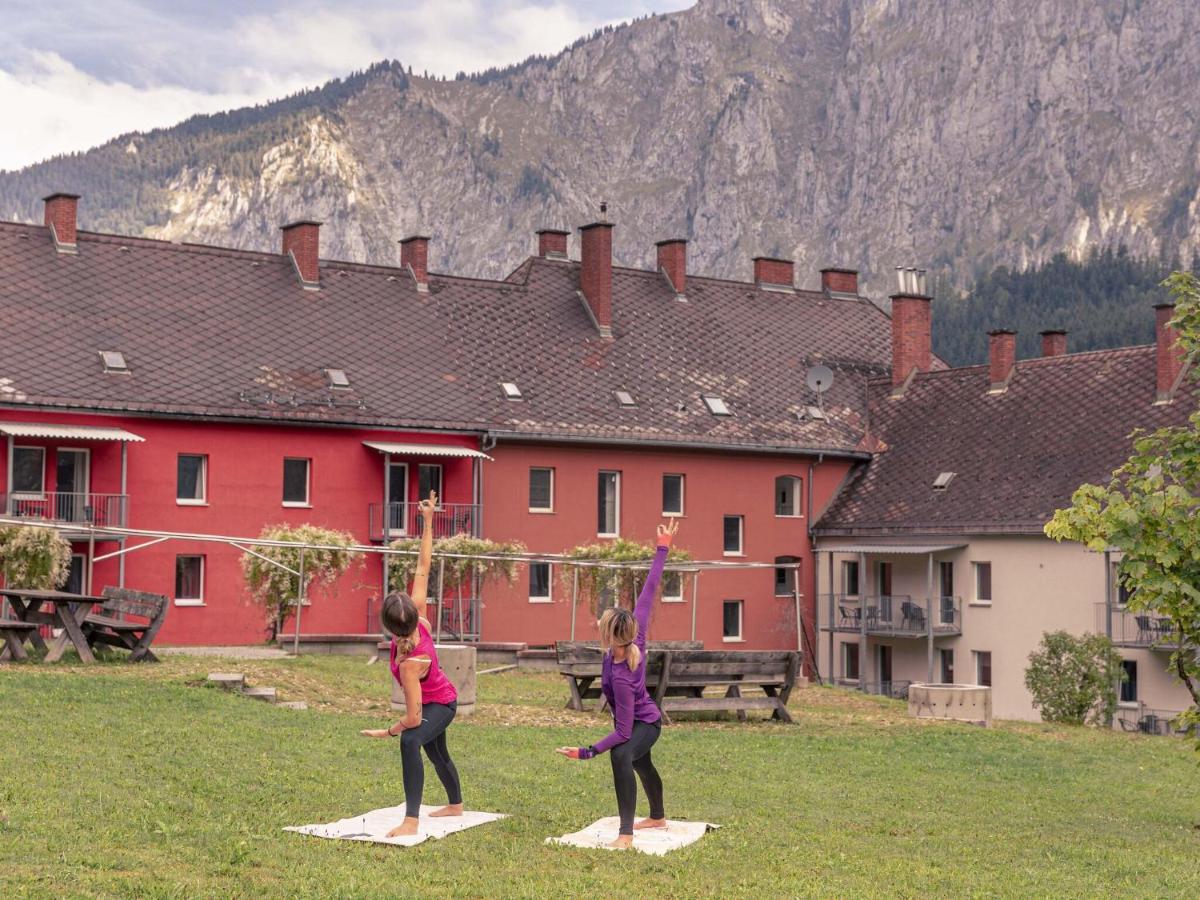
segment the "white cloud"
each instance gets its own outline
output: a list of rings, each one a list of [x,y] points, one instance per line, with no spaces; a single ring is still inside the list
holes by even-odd
[[[213,2],[210,17],[198,19],[195,5],[189,10],[148,0],[119,0],[122,21],[130,28],[113,29],[91,2],[71,12],[71,0],[46,6],[29,2],[18,33],[0,36],[0,108],[5,111],[5,129],[0,134],[0,170],[20,167],[59,154],[87,149],[122,134],[172,125],[190,116],[268,101],[346,74],[383,59],[397,59],[415,71],[451,77],[458,71],[472,72],[518,62],[534,54],[553,54],[596,27],[656,9],[664,12],[689,5],[688,0],[625,0],[619,3],[557,0],[365,0],[354,3],[300,0],[249,15],[239,15],[245,6]],[[69,31],[73,15],[78,32]]]

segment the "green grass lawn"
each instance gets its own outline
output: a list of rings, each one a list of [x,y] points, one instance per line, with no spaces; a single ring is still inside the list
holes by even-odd
[[[479,713],[452,726],[450,737],[469,807],[510,813],[511,818],[409,849],[315,839],[281,831],[282,826],[328,821],[402,801],[397,744],[360,738],[357,731],[386,721],[387,667],[352,658],[313,657],[296,660],[240,662],[172,658],[159,665],[42,666],[0,664],[0,896],[418,896],[951,895],[1200,896],[1200,772],[1197,755],[1181,740],[1007,723],[990,729],[910,721],[898,703],[813,687],[793,696],[797,724],[702,722],[667,727],[654,753],[667,787],[668,815],[720,822],[724,828],[665,858],[545,846],[543,840],[616,813],[608,761],[570,762],[551,752],[557,745],[589,743],[604,733],[604,719],[562,710],[565,692],[556,675],[495,674],[481,679]],[[200,685],[204,672],[218,670],[246,671],[254,683],[279,685],[283,698],[309,700],[310,711],[281,710]],[[430,769],[426,802],[442,802],[443,793]]]

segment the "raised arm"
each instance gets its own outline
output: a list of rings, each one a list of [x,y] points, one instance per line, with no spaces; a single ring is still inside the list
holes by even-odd
[[[414,578],[411,596],[420,616],[428,621],[427,610],[428,585],[431,567],[433,534],[433,517],[437,502],[437,493],[431,490],[428,498],[418,504],[423,523],[418,562]]]
[[[637,644],[641,647],[645,646],[647,629],[654,598],[658,588],[672,541],[678,530],[678,519],[672,519],[668,525],[659,525],[657,531],[657,548],[652,564],[649,570],[642,590],[637,600],[634,611],[638,626]]]

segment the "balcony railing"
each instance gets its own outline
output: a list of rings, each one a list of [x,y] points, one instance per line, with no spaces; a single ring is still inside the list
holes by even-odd
[[[421,536],[423,520],[416,502],[370,504],[369,509],[369,538],[374,541],[392,540]],[[434,512],[433,529],[435,538],[448,537],[463,533],[478,537],[480,533],[480,527],[482,506],[477,504],[444,504]]]
[[[120,494],[45,492],[41,494],[0,494],[0,504],[8,517],[59,523],[74,523],[83,526],[91,525],[98,528],[113,527],[125,527],[127,520],[128,495]]]
[[[1172,651],[1179,647],[1179,639],[1169,620],[1149,612],[1134,612],[1122,607],[1105,603],[1096,603],[1096,632],[1102,634],[1109,633],[1109,625],[1111,621],[1111,637],[1115,645],[1122,647],[1153,649]]]
[[[859,634],[865,628],[866,634],[903,637],[926,637],[932,629],[934,636],[956,635],[962,632],[961,601],[959,597],[936,597],[931,605],[923,599],[915,599],[908,595],[856,596],[832,595],[833,619],[822,626],[822,630]],[[831,597],[827,594],[822,600],[822,608],[828,616]],[[929,622],[929,608],[934,618]]]
[[[1168,736],[1185,736],[1196,733],[1196,726],[1185,728],[1177,720],[1181,713],[1176,711],[1149,708],[1140,705],[1136,707],[1125,707],[1118,709],[1115,716],[1116,726],[1123,731]]]

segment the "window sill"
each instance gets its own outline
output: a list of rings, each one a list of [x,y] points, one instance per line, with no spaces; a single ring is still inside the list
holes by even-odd
[[[538,598],[530,597],[528,602],[531,604],[540,605],[547,605],[553,603],[552,598],[548,597]]]
[[[1127,702],[1118,702],[1117,708],[1124,709],[1137,710],[1141,708],[1141,704],[1136,701],[1131,701]]]
[[[774,518],[781,519],[793,519],[802,520],[806,517],[802,514],[784,514],[776,513]]]
[[[207,604],[201,599],[174,599],[174,605],[178,607],[203,607]]]
[[[529,508],[528,512],[532,514],[547,515],[554,514],[555,510],[552,508]]]
[[[726,557],[744,558],[747,555],[743,552],[723,552],[723,556]]]
[[[682,597],[677,597],[671,598],[663,597],[660,602],[666,604],[682,604],[684,601]]]
[[[744,643],[745,639],[741,637],[723,637],[722,639],[723,643]]]
[[[992,601],[972,601],[968,603],[968,607],[977,607],[988,608],[992,606]]]
[[[308,509],[312,509],[312,504],[305,502],[295,502],[283,501],[281,505],[285,508]]]
[[[686,517],[685,513],[681,512],[673,512],[664,511],[660,514],[664,518],[677,519],[681,519]]]
[[[597,533],[597,538],[610,539],[615,539],[620,537],[619,533]]]
[[[207,507],[209,504],[207,500],[198,500],[178,499],[177,497],[176,504],[177,506],[188,507]]]

